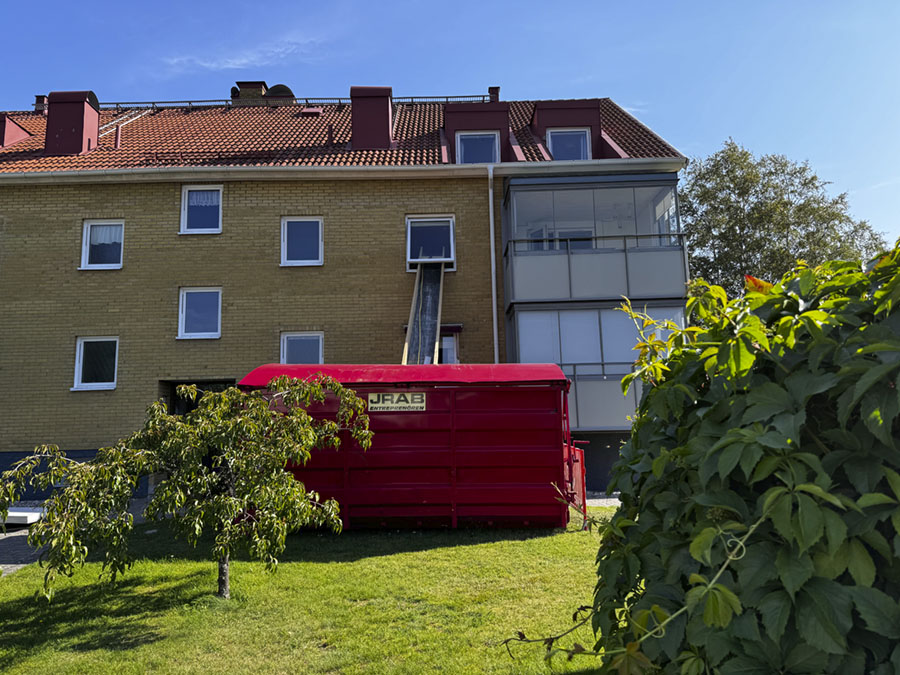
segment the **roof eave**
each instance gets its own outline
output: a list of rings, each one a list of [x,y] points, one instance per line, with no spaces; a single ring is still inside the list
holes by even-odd
[[[64,171],[0,173],[0,184],[41,184],[65,182],[84,183],[201,181],[232,180],[350,180],[359,178],[400,179],[418,178],[483,177],[489,164],[372,166],[249,166],[227,167],[161,167]],[[493,165],[495,176],[587,175],[599,173],[661,172],[676,172],[684,168],[687,160],[683,157],[637,158],[542,162],[505,162]]]

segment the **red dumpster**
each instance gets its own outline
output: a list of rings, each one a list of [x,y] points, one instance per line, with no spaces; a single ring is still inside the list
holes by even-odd
[[[338,499],[345,527],[566,526],[569,511],[560,494],[584,509],[583,451],[570,443],[567,412],[568,381],[558,366],[550,364],[442,365],[296,365],[270,364],[253,369],[238,385],[245,388],[260,388],[279,375],[305,379],[322,372],[356,391],[367,403],[374,443],[365,453],[345,436],[340,451],[318,450],[304,467],[290,467],[296,477],[323,496]],[[316,415],[334,414],[336,407],[325,405]]]

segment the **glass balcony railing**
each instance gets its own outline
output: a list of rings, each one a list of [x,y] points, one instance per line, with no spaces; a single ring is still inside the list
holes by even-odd
[[[515,302],[570,300],[614,299],[624,296],[632,299],[649,298],[679,298],[685,295],[686,273],[686,253],[682,233],[634,234],[622,236],[569,237],[509,240],[504,251],[504,267],[507,304]]]
[[[572,429],[583,431],[620,431],[630,429],[631,423],[628,418],[635,413],[640,398],[640,382],[635,382],[627,394],[623,395],[621,388],[621,380],[632,368],[632,363],[604,363],[600,364],[561,364],[561,368],[571,382],[568,398],[570,425]]]

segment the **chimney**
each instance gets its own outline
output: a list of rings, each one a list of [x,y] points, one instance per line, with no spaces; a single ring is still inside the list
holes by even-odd
[[[370,149],[390,149],[392,141],[391,133],[392,119],[392,87],[376,87],[354,86],[350,88],[351,108],[351,146],[353,150]]]
[[[45,95],[36,95],[35,98],[34,108],[36,113],[39,113],[45,116],[47,115],[47,107],[48,97]]]
[[[67,92],[51,92],[48,97],[45,148],[45,155],[79,155],[89,152],[97,147],[99,135],[99,105],[96,95],[91,91],[71,91]]]
[[[262,99],[265,95],[268,89],[267,85],[265,81],[236,81],[236,87],[237,91],[235,93],[235,88],[232,88],[232,99]]]
[[[489,102],[496,103],[494,102],[499,102],[500,98],[500,86],[492,86],[488,88]]]

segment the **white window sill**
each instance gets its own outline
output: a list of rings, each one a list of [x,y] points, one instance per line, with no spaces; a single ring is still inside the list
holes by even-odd
[[[116,383],[109,383],[111,384],[81,385],[70,387],[70,391],[107,391],[116,389]]]
[[[106,270],[116,270],[124,268],[123,267],[122,263],[117,265],[101,265],[85,266],[81,266],[76,269],[79,271]]]
[[[295,267],[318,266],[323,266],[325,262],[321,261],[283,261],[280,265],[280,267]]]
[[[201,340],[220,339],[222,334],[190,334],[188,335],[180,335],[176,336],[176,340]]]
[[[196,229],[198,230],[181,230],[177,233],[180,235],[210,235],[219,234],[223,233],[221,229],[215,230]]]

